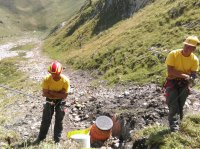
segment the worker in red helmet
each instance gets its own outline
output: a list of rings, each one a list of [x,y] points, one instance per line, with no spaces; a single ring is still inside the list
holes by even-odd
[[[64,106],[66,101],[65,101],[68,95],[70,89],[70,85],[69,80],[65,75],[61,74],[62,70],[62,66],[59,62],[55,61],[49,66],[48,71],[50,74],[46,76],[43,80],[42,84],[42,88],[43,96],[46,97],[46,102],[44,105],[42,120],[38,137],[34,144],[38,144],[45,139],[49,128],[51,123],[52,117],[55,111],[55,116],[54,135],[54,140],[56,144],[60,141],[61,135],[63,128],[62,123],[65,113],[63,107]]]

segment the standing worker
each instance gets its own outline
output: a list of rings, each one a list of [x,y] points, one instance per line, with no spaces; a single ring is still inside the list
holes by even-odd
[[[67,97],[70,87],[69,79],[65,76],[66,75],[61,74],[62,70],[62,66],[59,62],[55,61],[49,66],[48,71],[51,74],[47,76],[43,80],[42,84],[42,88],[43,96],[46,97],[46,103],[44,106],[42,120],[38,137],[34,144],[38,144],[45,139],[49,128],[51,123],[52,117],[55,110],[55,116],[54,135],[54,139],[55,143],[59,143],[61,136],[61,135],[63,128],[62,123],[65,114],[64,109],[65,101]]]
[[[174,50],[169,53],[166,60],[167,70],[167,77],[166,82],[164,86],[165,90],[166,103],[167,103],[169,109],[169,113],[168,118],[170,130],[173,132],[175,132],[179,130],[179,124],[183,117],[183,108],[185,104],[186,98],[188,97],[189,93],[189,82],[195,79],[196,77],[196,72],[198,71],[199,67],[199,61],[196,55],[194,54],[193,53],[200,42],[198,38],[195,36],[190,36],[185,40],[184,44],[183,49]]]

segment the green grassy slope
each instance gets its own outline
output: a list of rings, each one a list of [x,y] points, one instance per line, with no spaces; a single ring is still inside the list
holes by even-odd
[[[156,0],[151,4],[150,4],[136,13],[130,18],[119,22],[106,30],[104,30],[99,33],[95,34],[96,28],[101,28],[108,23],[104,22],[99,25],[98,22],[109,15],[105,13],[102,15],[95,14],[98,3],[93,1],[92,5],[88,5],[61,30],[61,31],[54,34],[49,38],[47,40],[44,48],[52,57],[57,58],[71,64],[75,67],[81,69],[95,70],[111,83],[122,82],[129,82],[131,81],[143,83],[150,82],[161,82],[165,75],[165,69],[164,62],[166,55],[171,49],[182,48],[182,43],[185,37],[189,35],[196,35],[200,37],[199,17],[200,9],[200,4],[198,0],[178,0],[174,1],[168,0]],[[116,9],[108,14],[115,14]],[[112,17],[108,21],[112,21]]]
[[[137,140],[135,144],[136,145],[138,144],[137,148],[150,148],[169,149],[198,149],[200,146],[200,121],[200,117],[197,113],[196,115],[189,115],[184,118],[182,124],[181,122],[180,131],[179,131],[175,133],[170,133],[169,129],[164,126],[160,126],[156,125],[147,127],[137,132],[132,134],[132,136],[133,140]],[[139,147],[139,142],[141,143]],[[145,137],[145,141],[141,141],[144,140]]]
[[[12,35],[19,31],[20,30],[17,26],[16,24],[18,24],[17,19],[18,21],[18,17],[16,15],[12,14],[6,9],[4,8],[5,9],[0,9],[0,36],[2,37],[8,35]]]
[[[69,0],[56,0],[58,1],[50,0],[19,0],[15,1],[11,0],[0,0],[0,34],[1,36],[15,34],[18,32],[23,31],[37,30],[44,31],[48,31],[61,22],[65,21],[72,16],[75,12],[79,10],[83,4],[84,4],[85,0],[75,0],[77,1]]]

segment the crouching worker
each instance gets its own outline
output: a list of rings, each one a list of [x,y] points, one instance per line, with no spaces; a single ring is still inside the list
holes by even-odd
[[[169,110],[168,120],[169,122],[169,126],[171,131],[174,132],[179,130],[179,124],[183,117],[183,108],[185,104],[186,98],[188,97],[189,93],[189,83],[191,79],[195,79],[196,75],[197,70],[198,72],[199,66],[199,61],[196,55],[192,53],[195,51],[195,50],[200,41],[199,40],[196,36],[190,36],[185,40],[184,44],[183,49],[174,50],[169,53],[166,60],[167,68],[167,73],[168,73],[165,85],[164,86],[165,90],[166,102],[168,106]]]
[[[46,103],[44,106],[43,112],[41,125],[40,127],[40,131],[37,140],[32,144],[38,144],[45,139],[49,129],[54,112],[55,112],[55,116],[54,135],[54,140],[56,144],[60,141],[61,135],[63,128],[63,121],[62,123],[65,114],[64,109],[65,101],[67,97],[70,87],[69,79],[65,76],[66,75],[61,74],[62,70],[62,66],[59,62],[55,61],[49,66],[48,71],[51,75],[46,76],[43,81],[42,84],[42,88],[43,96],[46,97]]]

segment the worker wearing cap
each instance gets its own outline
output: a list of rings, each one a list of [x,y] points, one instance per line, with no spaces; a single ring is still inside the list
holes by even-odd
[[[195,36],[189,36],[184,42],[184,44],[183,49],[174,50],[169,53],[166,60],[167,70],[167,78],[164,86],[165,92],[166,102],[168,106],[169,110],[168,120],[169,122],[169,126],[171,131],[174,132],[179,130],[179,124],[183,117],[183,108],[186,100],[189,94],[189,83],[191,79],[194,80],[196,76],[196,72],[198,71],[199,67],[199,61],[196,55],[193,53],[200,42],[198,38]]]
[[[54,135],[54,140],[56,144],[60,141],[62,130],[63,128],[62,123],[65,113],[63,109],[63,107],[65,104],[65,100],[67,97],[70,87],[69,80],[65,75],[61,74],[62,70],[62,66],[59,62],[55,61],[49,66],[48,71],[50,74],[45,77],[42,83],[42,88],[43,96],[46,97],[46,102],[44,106],[42,120],[38,137],[34,144],[38,144],[46,138],[47,133],[50,126],[52,117],[55,110],[55,116]]]

